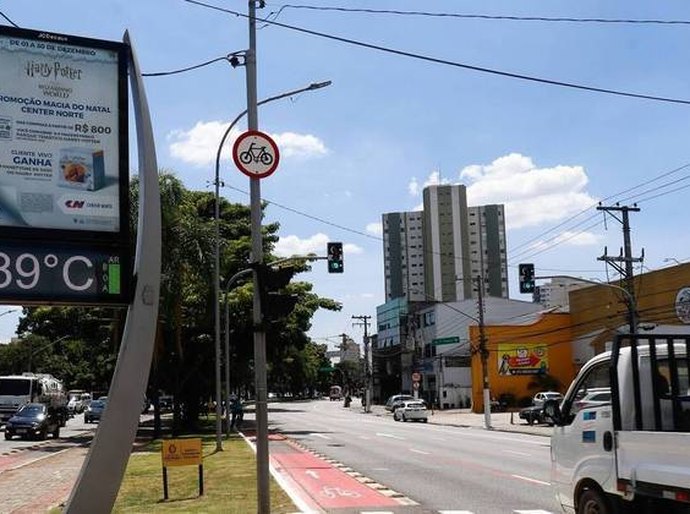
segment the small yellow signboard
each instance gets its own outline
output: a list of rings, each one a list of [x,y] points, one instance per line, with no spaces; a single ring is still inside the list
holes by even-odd
[[[194,465],[202,465],[202,442],[201,438],[187,438],[185,439],[173,439],[163,440],[161,449],[162,455],[162,461],[163,467]]]

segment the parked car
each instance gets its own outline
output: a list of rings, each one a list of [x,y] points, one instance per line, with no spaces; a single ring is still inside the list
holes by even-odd
[[[544,422],[544,407],[541,405],[537,406],[533,405],[522,409],[519,412],[519,418],[527,421],[529,425],[536,423],[538,424]]]
[[[23,438],[37,438],[41,440],[46,439],[48,432],[55,438],[60,437],[60,418],[56,414],[54,410],[41,403],[29,403],[22,406],[7,422],[5,428],[5,439],[10,440],[13,436],[17,435]]]
[[[89,405],[84,412],[84,422],[88,424],[96,421],[100,421],[102,415],[106,407],[106,401],[100,400],[91,401]]]
[[[407,400],[414,400],[414,396],[403,394],[398,394],[392,396],[388,398],[385,405],[385,409],[389,411],[393,412],[398,405]]]
[[[543,407],[546,400],[555,400],[559,402],[563,399],[563,395],[561,393],[554,391],[548,391],[544,392],[538,392],[533,398],[532,402],[534,406],[538,406]]]
[[[428,421],[428,414],[426,404],[420,400],[404,400],[395,409],[393,415],[394,421],[402,421],[404,422],[409,420],[416,421],[421,421],[425,423]]]

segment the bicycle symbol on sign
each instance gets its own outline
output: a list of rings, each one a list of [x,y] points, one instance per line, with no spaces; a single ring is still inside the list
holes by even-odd
[[[344,497],[358,498],[361,496],[358,492],[345,489],[341,489],[340,487],[324,486],[321,491],[321,495],[325,496],[326,498],[333,499],[339,496]]]
[[[239,161],[244,164],[250,164],[251,162],[260,163],[266,166],[270,166],[273,162],[273,157],[270,153],[266,151],[266,146],[259,146],[252,142],[246,151],[239,153]]]

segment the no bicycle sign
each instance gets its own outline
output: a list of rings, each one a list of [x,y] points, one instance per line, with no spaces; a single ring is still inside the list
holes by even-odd
[[[266,134],[259,131],[249,130],[238,137],[233,146],[233,159],[239,170],[243,173],[251,178],[261,179],[270,175],[276,170],[279,162],[279,151],[277,146],[271,137]]]

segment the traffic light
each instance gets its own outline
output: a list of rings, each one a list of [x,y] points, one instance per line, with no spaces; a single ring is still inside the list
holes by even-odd
[[[534,268],[534,264],[528,263],[523,264],[519,264],[519,287],[520,293],[533,293],[535,289]]]
[[[286,317],[293,311],[299,298],[295,295],[284,292],[286,287],[297,270],[290,266],[278,268],[273,268],[269,265],[262,264],[257,267],[258,273],[263,319],[267,322],[274,322]]]
[[[343,254],[343,244],[340,242],[328,242],[327,247],[328,273],[343,273],[344,269]]]

